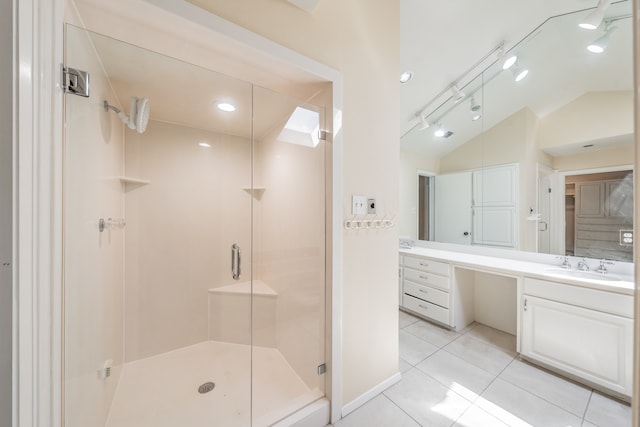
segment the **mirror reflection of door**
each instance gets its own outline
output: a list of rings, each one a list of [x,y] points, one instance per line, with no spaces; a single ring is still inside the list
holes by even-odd
[[[538,202],[537,239],[537,252],[551,254],[552,253],[552,242],[551,235],[554,224],[552,223],[553,201],[553,186],[554,170],[539,164],[538,167]]]
[[[471,245],[471,231],[472,227],[471,208],[471,172],[456,173],[439,175],[435,176],[435,221],[438,225],[435,231],[435,240],[439,242],[460,244],[467,245]]]
[[[418,205],[418,240],[434,240],[433,232],[434,224],[434,216],[433,212],[434,200],[434,184],[435,178],[430,175],[425,175],[421,173],[418,177]]]
[[[633,228],[633,170],[628,170],[621,171],[572,175],[566,175],[565,183],[565,254],[574,256],[625,261],[633,261],[632,244],[626,244],[622,237],[624,232],[631,232]]]

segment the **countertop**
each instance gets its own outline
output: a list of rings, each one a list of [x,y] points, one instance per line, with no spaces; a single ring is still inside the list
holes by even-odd
[[[591,272],[595,277],[577,277],[569,274],[584,274],[574,269],[570,272],[562,271],[560,265],[556,265],[511,259],[438,249],[420,247],[400,248],[400,254],[426,257],[440,261],[447,262],[459,267],[512,276],[523,276],[600,290],[629,295],[634,295],[634,288],[633,277],[612,272],[608,277],[617,278],[621,280],[603,280],[597,278],[597,273]]]

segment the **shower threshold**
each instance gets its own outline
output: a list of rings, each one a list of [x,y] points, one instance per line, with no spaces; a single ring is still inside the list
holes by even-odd
[[[125,364],[123,368],[106,427],[185,427],[216,426],[226,427],[271,426],[297,410],[323,397],[323,393],[318,389],[310,389],[299,377],[277,349],[214,341],[206,341],[194,345]],[[215,383],[215,387],[206,393],[198,393],[198,387],[207,382]]]

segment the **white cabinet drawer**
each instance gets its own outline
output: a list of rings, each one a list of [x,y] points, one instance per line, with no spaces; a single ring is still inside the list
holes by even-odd
[[[404,260],[403,265],[410,268],[422,271],[434,273],[443,276],[449,276],[449,264],[444,262],[434,261],[429,259],[412,257],[408,256],[404,256]]]
[[[449,324],[449,310],[434,304],[429,303],[405,294],[403,297],[403,306],[408,309],[418,314],[432,319],[445,324]]]
[[[424,272],[419,271],[408,268],[403,268],[403,278],[414,282],[420,284],[426,285],[434,287],[447,291],[449,290],[449,278],[445,277],[435,274]]]
[[[410,281],[404,280],[404,293],[446,308],[449,308],[449,293],[430,287],[422,285]]]

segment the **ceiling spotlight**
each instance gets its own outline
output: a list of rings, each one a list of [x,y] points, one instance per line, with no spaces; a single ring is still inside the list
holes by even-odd
[[[602,22],[607,7],[611,4],[612,0],[600,0],[598,6],[591,12],[579,23],[579,27],[586,29],[592,30],[598,28]]]
[[[437,124],[437,127],[434,133],[434,136],[440,138],[444,137],[447,133],[448,132],[441,124]]]
[[[518,56],[512,53],[506,53],[503,46],[502,46],[498,52],[498,60],[503,62],[502,63],[502,69],[504,70],[508,69],[513,66],[516,63]]]
[[[456,104],[463,100],[465,98],[465,94],[461,91],[456,83],[451,87],[452,95],[453,99]]]
[[[511,69],[515,81],[518,82],[524,79],[528,74],[529,70],[527,69],[523,69],[516,65],[516,66]]]
[[[470,100],[470,111],[472,115],[472,121],[476,121],[480,119],[482,117],[481,112],[481,107],[475,100],[473,96],[472,96]]]
[[[400,78],[400,83],[407,83],[412,78],[413,74],[411,71],[405,71],[401,73]]]
[[[587,46],[587,50],[593,53],[603,53],[606,49],[609,42],[610,38],[613,33],[617,28],[616,26],[611,27],[607,26],[605,29],[605,33],[600,37],[592,42]]]
[[[426,119],[426,117],[422,115],[420,115],[420,123],[418,126],[418,130],[424,130],[430,127],[430,125]]]

